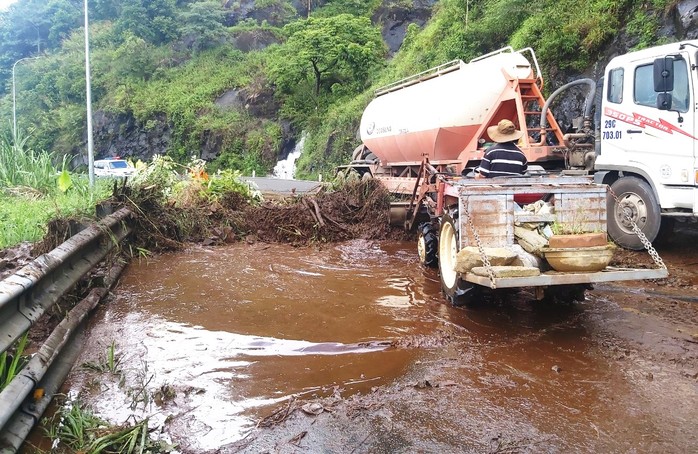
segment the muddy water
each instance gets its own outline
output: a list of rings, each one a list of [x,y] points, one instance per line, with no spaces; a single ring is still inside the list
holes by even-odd
[[[589,293],[585,302],[571,305],[537,304],[526,291],[497,297],[465,310],[447,307],[440,294],[437,273],[419,267],[412,245],[357,241],[316,250],[257,244],[214,248],[197,247],[130,265],[111,300],[92,322],[89,345],[80,361],[98,361],[113,340],[122,356],[119,375],[110,375],[75,369],[69,387],[111,421],[123,422],[132,414],[146,416],[185,453],[213,450],[245,437],[258,421],[292,396],[366,395],[367,405],[386,408],[362,420],[334,414],[326,419],[298,418],[289,428],[279,427],[258,436],[245,452],[273,451],[306,430],[305,451],[352,452],[361,441],[363,452],[407,452],[496,451],[502,447],[522,446],[524,451],[681,451],[698,443],[694,425],[698,403],[698,386],[674,366],[676,357],[689,366],[698,349],[675,338],[676,328],[623,309],[636,301],[636,294],[609,287]],[[424,389],[412,385],[427,380],[448,385]]]
[[[353,242],[316,251],[275,245],[237,245],[224,248],[195,247],[182,253],[167,254],[129,265],[115,293],[115,298],[94,321],[88,348],[81,361],[98,361],[113,340],[121,354],[122,384],[95,384],[94,372],[83,371],[73,375],[72,390],[82,390],[91,405],[115,421],[123,421],[136,409],[148,415],[155,410],[167,419],[168,431],[174,434],[190,434],[196,438],[195,449],[210,449],[242,437],[271,406],[294,396],[346,395],[388,383],[405,373],[421,354],[417,349],[388,348],[392,341],[432,332],[440,323],[421,307],[430,296],[424,293],[426,278],[419,270],[411,248],[363,242]],[[157,400],[168,399],[167,389],[177,394],[173,402],[154,409],[154,400],[139,392],[143,387]]]

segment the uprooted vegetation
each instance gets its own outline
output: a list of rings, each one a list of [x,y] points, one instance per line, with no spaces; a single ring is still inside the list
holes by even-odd
[[[240,180],[238,173],[230,171],[219,172],[210,176],[203,170],[202,163],[192,162],[184,176],[175,171],[178,165],[165,157],[157,157],[152,164],[140,170],[130,185],[117,188],[111,204],[129,206],[136,215],[135,244],[150,251],[178,249],[188,242],[211,244],[228,243],[244,239],[304,245],[312,243],[342,241],[356,238],[375,239],[386,238],[390,232],[389,219],[390,195],[377,181],[360,181],[356,179],[342,179],[331,185],[322,186],[317,192],[265,201],[259,192]]]

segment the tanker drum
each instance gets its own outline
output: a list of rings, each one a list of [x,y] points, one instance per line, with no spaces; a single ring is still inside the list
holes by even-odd
[[[361,119],[360,131],[362,141],[380,160],[382,165],[422,161],[424,154],[433,162],[458,159],[459,154],[465,149],[474,150],[478,148],[476,135],[484,122],[489,120],[511,85],[508,76],[521,79],[534,78],[529,60],[518,52],[500,53],[468,63],[459,60],[405,79],[378,91],[377,96],[366,108]]]

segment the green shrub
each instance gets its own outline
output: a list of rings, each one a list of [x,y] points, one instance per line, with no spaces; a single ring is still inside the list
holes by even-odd
[[[205,186],[205,193],[209,199],[215,200],[219,200],[232,194],[236,194],[243,197],[246,201],[257,201],[261,200],[261,194],[257,191],[253,190],[248,184],[240,179],[241,175],[240,171],[235,171],[228,169],[219,172],[213,175]]]

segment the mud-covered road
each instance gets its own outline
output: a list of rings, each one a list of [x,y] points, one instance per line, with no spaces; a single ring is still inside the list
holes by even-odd
[[[437,272],[420,268],[411,244],[356,241],[317,249],[258,244],[209,248],[197,247],[130,265],[112,299],[90,325],[90,345],[79,362],[97,362],[113,341],[120,356],[119,374],[101,374],[76,366],[67,388],[114,422],[123,422],[132,414],[150,417],[154,432],[177,443],[179,452],[334,452],[689,452],[698,447],[698,254],[698,231],[678,232],[670,246],[660,250],[672,276],[665,280],[599,286],[588,293],[585,301],[568,305],[534,302],[530,293],[507,294],[464,309],[448,307],[440,295]],[[617,259],[622,263],[650,262],[644,256],[623,251]]]

